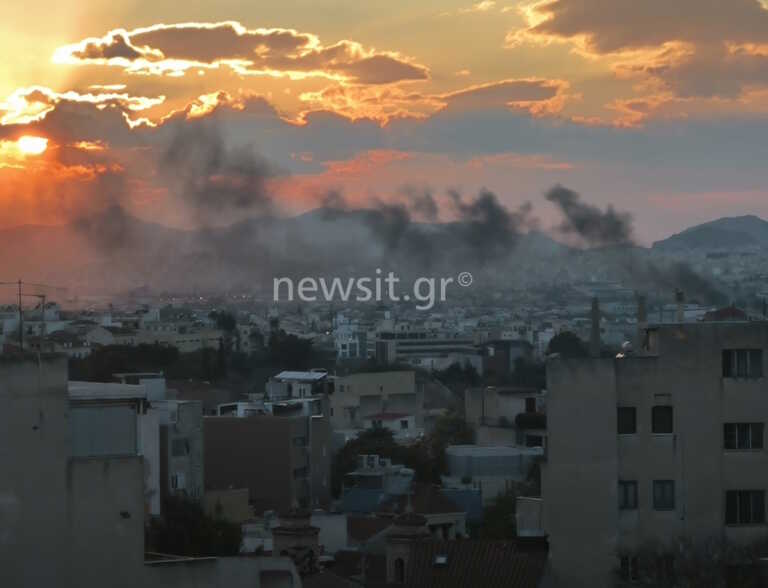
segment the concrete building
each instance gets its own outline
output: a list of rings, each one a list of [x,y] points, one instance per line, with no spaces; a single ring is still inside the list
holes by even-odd
[[[517,425],[521,414],[543,414],[545,410],[545,397],[538,389],[530,388],[489,386],[482,388],[471,388],[466,390],[464,398],[466,421],[476,429],[478,445],[533,445],[533,438],[529,444],[525,429]]]
[[[166,556],[145,561],[144,545],[145,497],[143,456],[138,454],[140,438],[136,428],[136,408],[146,402],[120,384],[110,385],[111,400],[90,394],[85,386],[68,386],[67,358],[61,355],[7,354],[0,356],[0,475],[0,583],[5,588],[47,587],[74,588],[108,586],[112,588],[157,588],[229,586],[233,588],[301,587],[301,580],[290,558],[259,557],[255,558],[177,558]]]
[[[768,485],[768,457],[763,440],[768,407],[765,385],[768,322],[680,323],[642,326],[634,352],[626,352],[614,358],[552,359],[547,363],[548,405],[548,435],[546,460],[542,467],[543,528],[550,538],[550,560],[555,586],[614,586],[616,571],[628,581],[639,576],[638,567],[647,564],[640,555],[651,544],[656,555],[665,557],[663,569],[675,568],[674,548],[679,537],[701,544],[706,541],[739,545],[767,538],[765,495]]]
[[[74,451],[67,380],[67,359],[63,356],[41,356],[29,354],[0,356],[0,470],[0,571],[3,586],[127,586],[126,576],[136,577],[143,564],[143,463],[134,446],[117,455],[106,455],[98,450],[89,454],[84,444]]]
[[[168,400],[152,401],[150,412],[157,413],[160,430],[160,460],[161,496],[178,495],[197,500],[202,500],[204,492],[203,427],[202,401]]]
[[[234,488],[248,488],[251,504],[257,514],[271,509],[285,513],[297,503],[306,507],[325,506],[330,499],[330,433],[327,417],[277,417],[269,415],[240,418],[231,416],[204,418],[205,490],[224,490]]]
[[[337,378],[333,393],[330,397],[331,405],[330,419],[333,430],[361,429],[366,427],[366,420],[370,420],[372,416],[384,413],[398,413],[412,417],[415,428],[423,427],[423,413],[424,397],[423,390],[417,385],[414,371],[390,371],[388,372],[363,372]]]

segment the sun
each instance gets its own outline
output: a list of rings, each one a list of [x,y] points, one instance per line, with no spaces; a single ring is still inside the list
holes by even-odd
[[[26,155],[38,155],[43,153],[47,149],[48,139],[41,137],[25,135],[21,137],[17,140],[17,146],[20,152]]]

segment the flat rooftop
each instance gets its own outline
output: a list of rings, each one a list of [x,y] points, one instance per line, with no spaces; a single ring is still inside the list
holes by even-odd
[[[146,388],[142,385],[138,385],[114,383],[68,381],[68,394],[70,399],[81,400],[98,400],[102,399],[111,400],[134,399],[146,399],[147,395]]]

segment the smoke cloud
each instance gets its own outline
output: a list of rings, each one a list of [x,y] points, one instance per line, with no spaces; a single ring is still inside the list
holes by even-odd
[[[631,245],[633,241],[632,218],[630,214],[617,212],[610,206],[604,211],[592,205],[583,202],[579,194],[561,185],[557,185],[546,193],[545,198],[556,205],[565,218],[558,229],[565,234],[575,234],[590,246],[604,246]]]

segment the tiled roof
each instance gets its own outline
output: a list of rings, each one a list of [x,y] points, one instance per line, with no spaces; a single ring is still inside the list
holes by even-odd
[[[349,538],[356,542],[364,542],[385,529],[392,525],[393,519],[388,517],[364,516],[359,516],[349,515],[347,518],[347,530]]]
[[[545,548],[521,550],[513,542],[458,540],[456,541],[427,541],[415,543],[412,547],[410,562],[405,586],[415,588],[538,588],[547,560],[547,552]]]
[[[412,486],[412,493],[410,497],[411,507],[414,512],[422,515],[464,512],[464,508],[445,495],[440,487],[430,484],[414,483]],[[401,495],[392,497],[384,502],[379,509],[380,512],[390,512],[401,513],[407,511],[408,495]]]

